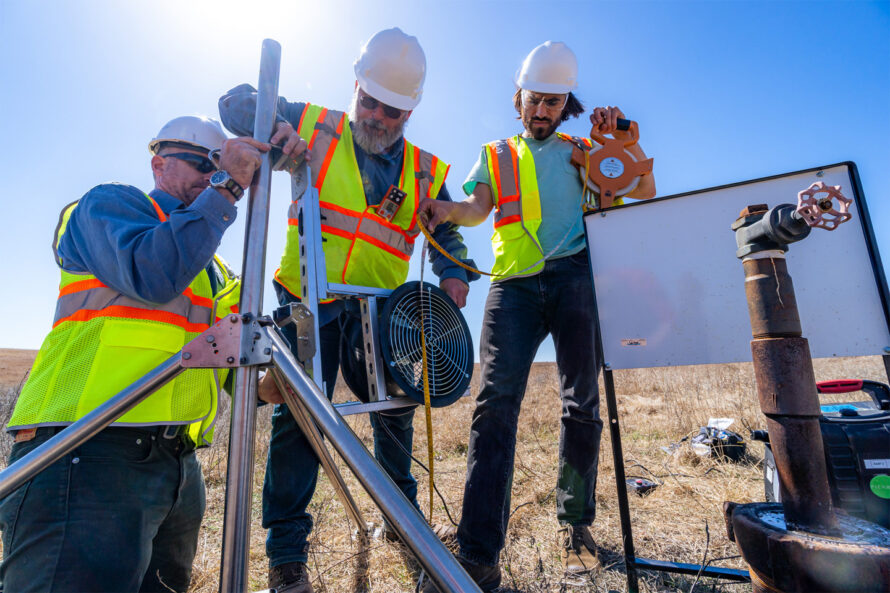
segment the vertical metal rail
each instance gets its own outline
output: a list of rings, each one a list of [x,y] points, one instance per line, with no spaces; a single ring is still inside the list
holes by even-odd
[[[299,397],[288,403],[301,407],[316,424],[320,432],[326,436],[381,511],[389,524],[415,555],[430,578],[440,590],[446,593],[473,593],[481,591],[475,583],[429,527],[424,519],[377,463],[318,387],[291,355],[287,345],[277,333],[269,328],[263,328],[272,343],[272,359],[275,367]]]
[[[292,189],[292,201],[297,202],[301,292],[303,297],[302,302],[310,311],[313,317],[315,350],[312,360],[305,365],[321,391],[326,392],[321,367],[321,346],[319,318],[320,311],[319,300],[327,298],[326,288],[320,288],[320,284],[326,286],[327,279],[322,242],[317,188],[313,187],[311,172],[308,162],[304,161],[299,171],[291,177]]]
[[[248,591],[248,561],[253,478],[256,404],[258,366],[249,366],[236,369],[232,406],[220,581],[220,591],[224,593]],[[263,156],[257,182],[250,190],[246,222],[241,294],[239,306],[245,325],[256,325],[262,305],[265,257],[272,168],[268,153]],[[270,139],[276,115],[281,48],[273,39],[263,40],[254,129],[254,138],[265,143]],[[243,331],[244,339],[251,339],[252,331]]]
[[[623,454],[613,374],[611,369],[605,368],[603,372],[612,450],[618,500],[620,521],[625,558],[628,593],[638,593],[638,580],[630,514]]]

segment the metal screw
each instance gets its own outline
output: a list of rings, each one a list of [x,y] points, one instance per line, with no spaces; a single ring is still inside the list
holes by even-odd
[[[231,356],[227,358],[227,363],[231,364],[234,363],[235,358]]]
[[[255,341],[260,339],[261,338],[261,334],[258,332],[254,332],[253,337],[253,338]]]
[[[74,457],[72,460],[72,464],[76,464],[79,463],[80,460],[79,457]]]
[[[265,355],[270,355],[271,353],[271,348],[267,347],[263,351]]]
[[[183,352],[182,357],[185,360],[189,360],[191,357],[192,356],[190,352]]]
[[[209,343],[213,343],[215,340],[214,336],[210,335],[209,334],[206,338],[206,341]]]
[[[241,357],[240,360],[240,364],[243,364],[241,365],[247,364],[247,358],[245,357]]]
[[[136,439],[136,443],[137,445],[141,445],[142,443],[142,439]]]
[[[824,171],[821,171],[821,170],[816,173],[816,176],[821,178],[822,177],[824,176]]]
[[[238,321],[238,316],[234,314],[230,314],[228,318],[231,323],[237,323]]]
[[[396,367],[396,362],[394,361],[392,361],[389,363],[390,367]]]

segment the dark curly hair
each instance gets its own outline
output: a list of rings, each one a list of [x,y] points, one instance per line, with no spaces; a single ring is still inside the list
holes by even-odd
[[[584,112],[584,106],[571,91],[570,93],[569,91],[566,104],[560,117],[560,121],[563,122],[567,121],[571,116],[576,118]],[[517,89],[513,98],[514,107],[518,114],[517,119],[521,119],[521,97],[522,89]]]

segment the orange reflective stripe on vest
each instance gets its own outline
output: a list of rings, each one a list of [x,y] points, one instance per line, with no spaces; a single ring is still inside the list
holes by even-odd
[[[492,162],[492,168],[495,177],[494,181],[496,193],[496,210],[494,218],[494,227],[521,221],[521,210],[517,158],[518,160],[517,149],[513,138],[505,140],[501,140],[491,143],[490,148],[487,152]]]
[[[85,321],[101,317],[119,317],[159,321],[176,325],[190,332],[201,333],[210,326],[213,307],[213,299],[198,296],[189,288],[173,300],[146,309],[143,302],[124,295],[94,278],[71,283],[61,289],[58,298],[53,327],[68,321]]]

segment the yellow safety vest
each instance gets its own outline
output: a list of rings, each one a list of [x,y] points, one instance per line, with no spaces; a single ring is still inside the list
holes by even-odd
[[[61,280],[53,327],[41,346],[28,379],[19,396],[8,429],[18,429],[42,426],[63,426],[80,419],[176,353],[188,342],[223,316],[237,311],[240,288],[238,281],[222,259],[215,255],[214,265],[223,282],[214,296],[206,268],[199,274],[180,296],[164,304],[150,304],[128,296],[106,285],[92,274],[66,272],[57,253],[56,259],[61,271]],[[197,446],[210,445],[217,406],[218,392],[227,372],[208,369],[189,369],[152,394],[112,424],[119,426],[189,425],[188,435]],[[63,209],[53,245],[56,251],[77,201]],[[168,218],[155,201],[147,195],[162,223]]]
[[[533,154],[522,136],[517,135],[508,139],[494,141],[485,145],[485,149],[493,201],[496,210],[494,218],[494,230],[491,241],[495,259],[492,274],[499,277],[494,282],[513,277],[531,276],[540,272],[544,266],[542,259],[544,255],[537,233],[541,223],[541,205]],[[573,137],[557,133],[559,138],[587,150],[592,148],[591,139]]]
[[[417,207],[421,197],[436,198],[447,176],[449,166],[435,156],[416,147],[405,140],[403,164],[398,187],[407,194],[400,208],[390,222],[376,215],[377,206],[368,206],[356,158],[349,121],[345,113],[307,104],[298,127],[298,133],[306,140],[313,155],[310,164],[313,185],[318,190],[323,244],[328,282],[393,289],[405,282],[415,241],[418,234]],[[298,205],[296,201],[290,205],[285,250],[275,277],[294,296],[300,297],[300,274]]]

